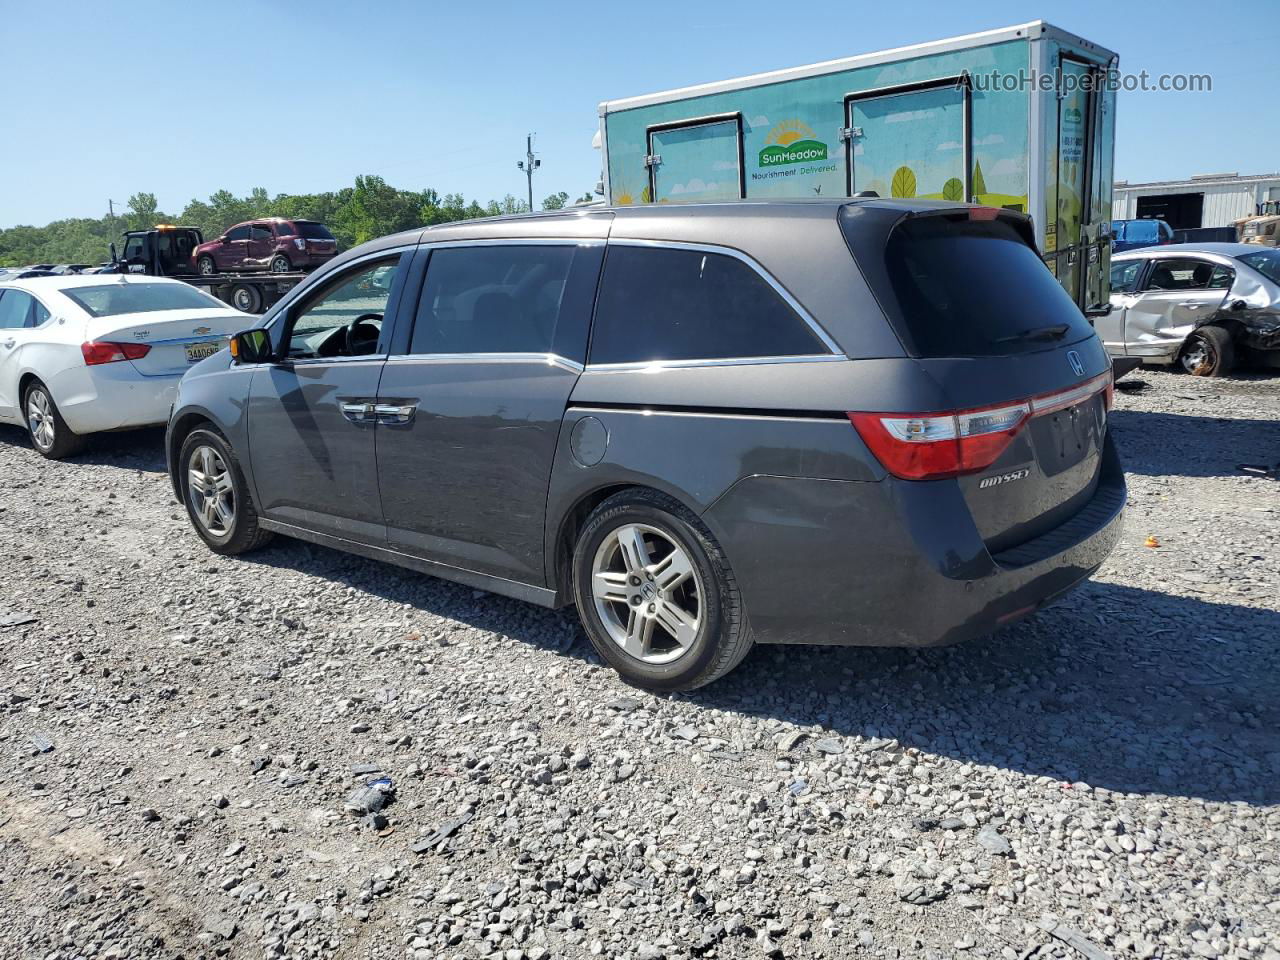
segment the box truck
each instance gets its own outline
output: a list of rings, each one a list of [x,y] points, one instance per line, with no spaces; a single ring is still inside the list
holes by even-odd
[[[1108,299],[1117,56],[1107,49],[1038,20],[1017,26],[726,81],[601,103],[598,141],[603,157],[603,189],[610,204],[689,202],[784,197],[880,195],[968,202],[1019,210],[1032,216],[1038,245],[1047,265],[1087,315],[1105,309]]]

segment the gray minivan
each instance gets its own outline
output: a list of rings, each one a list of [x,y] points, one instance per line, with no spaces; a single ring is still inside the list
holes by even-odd
[[[199,534],[216,553],[240,554],[279,532],[551,607],[575,604],[594,647],[629,681],[655,690],[693,689],[730,671],[755,643],[933,646],[980,635],[1032,613],[1089,577],[1116,544],[1127,491],[1108,427],[1111,365],[1098,337],[1035,253],[1029,219],[1008,211],[938,202],[871,198],[592,209],[464,222],[384,237],[346,253],[306,280],[225,351],[193,367],[182,382],[166,438],[172,484]]]

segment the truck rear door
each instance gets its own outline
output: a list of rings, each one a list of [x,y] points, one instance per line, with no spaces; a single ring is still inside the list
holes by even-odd
[[[649,155],[645,158],[650,171],[650,189],[653,201],[683,202],[739,199],[743,197],[741,153],[742,146],[741,117],[735,114],[690,122],[650,127],[648,133]]]
[[[947,79],[921,88],[917,85],[887,92],[851,96],[848,100],[850,192],[874,191],[882,197],[935,197],[960,202],[970,199],[966,185],[966,172],[969,149],[965,121],[967,88],[956,79]]]

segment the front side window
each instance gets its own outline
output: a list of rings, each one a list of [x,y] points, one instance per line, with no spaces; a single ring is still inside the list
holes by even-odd
[[[1208,288],[1214,269],[1212,264],[1203,261],[1188,259],[1162,259],[1155,263],[1145,288],[1150,292],[1200,290]]]
[[[1132,260],[1121,262],[1113,262],[1111,269],[1111,286],[1112,292],[1121,293],[1128,293],[1134,291],[1143,260]]]
[[[814,355],[828,352],[811,328],[756,269],[734,256],[698,250],[610,245],[606,258],[590,348],[590,360],[592,364]]]
[[[376,348],[395,279],[400,269],[400,254],[366,263],[332,280],[289,313],[293,321],[288,343],[288,356],[295,359],[373,354]]]
[[[237,241],[249,239],[249,226],[237,226],[228,231],[226,235],[229,241]]]
[[[133,236],[128,239],[125,247],[124,256],[124,260],[131,260],[145,257],[145,238],[140,236]]]
[[[514,244],[510,246],[475,246],[438,249],[432,252],[412,334],[410,352],[416,354],[552,353],[564,293],[575,250],[572,246]]]

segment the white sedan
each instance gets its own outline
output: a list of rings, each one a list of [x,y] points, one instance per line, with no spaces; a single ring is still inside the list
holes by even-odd
[[[166,423],[178,382],[190,365],[223,349],[229,335],[257,324],[257,318],[235,310],[191,285],[171,279],[122,275],[45,276],[0,283],[0,422],[25,426],[38,453],[56,460],[80,451],[87,434]]]

